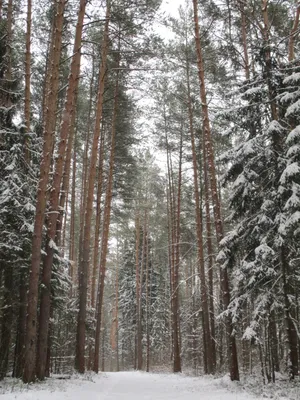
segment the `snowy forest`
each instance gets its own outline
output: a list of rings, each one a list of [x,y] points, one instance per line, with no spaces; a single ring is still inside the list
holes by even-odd
[[[107,371],[153,371],[186,372],[196,375],[229,375],[232,381],[239,381],[244,376],[257,375],[264,384],[275,383],[278,377],[293,385],[298,378],[300,355],[300,61],[299,31],[300,4],[295,0],[184,0],[175,2],[160,0],[0,0],[0,381],[12,376],[26,383],[41,381],[52,375]]]

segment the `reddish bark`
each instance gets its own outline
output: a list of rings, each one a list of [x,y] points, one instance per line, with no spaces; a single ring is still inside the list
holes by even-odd
[[[191,101],[190,78],[189,62],[187,58],[186,67],[187,79],[188,101],[189,124],[191,140],[193,166],[194,188],[195,206],[196,222],[197,240],[198,262],[198,271],[200,279],[201,289],[201,300],[203,316],[203,339],[205,372],[209,374],[213,372],[214,369],[213,364],[213,352],[211,334],[210,330],[208,294],[206,281],[204,257],[203,234],[203,225],[202,206],[200,202],[200,197],[198,181],[198,170],[194,128],[193,117],[193,113]]]
[[[214,300],[214,293],[213,270],[213,266],[214,262],[213,255],[212,232],[211,226],[210,207],[209,185],[208,178],[207,164],[205,144],[203,140],[203,161],[205,200],[206,224],[207,242],[208,264],[208,280],[209,308],[210,329],[211,337],[211,347],[212,355],[211,353],[212,363],[212,367],[214,373],[216,369],[216,346],[215,323]]]
[[[27,133],[30,132],[30,122],[31,118],[30,111],[30,101],[31,95],[30,91],[31,77],[31,25],[32,5],[31,0],[27,0],[27,18],[26,23],[27,27],[26,34],[26,40],[25,63],[25,107],[24,111],[26,130]],[[29,141],[27,137],[25,140],[25,159],[28,164],[30,162],[29,147]]]
[[[103,232],[101,244],[100,266],[99,270],[98,289],[97,295],[96,314],[95,348],[94,357],[93,371],[98,373],[99,367],[100,334],[100,330],[102,322],[102,312],[104,291],[106,268],[106,263],[108,247],[109,230],[110,226],[111,208],[112,199],[113,179],[115,152],[116,132],[116,128],[118,105],[119,81],[119,60],[117,66],[116,83],[114,95],[114,103],[111,136],[111,146],[109,162],[109,170],[104,209],[103,226]]]
[[[76,146],[74,145],[73,161],[72,174],[72,186],[71,201],[70,234],[69,257],[71,261],[70,271],[71,287],[71,295],[73,295],[73,289],[75,285],[76,281],[75,276],[76,255],[75,236],[75,215],[76,209],[75,211],[76,191],[76,169],[77,163],[76,150]],[[76,140],[75,143],[76,145]]]
[[[94,187],[96,172],[97,157],[103,106],[105,82],[106,71],[107,67],[107,57],[109,42],[110,1],[108,0],[106,7],[106,15],[104,31],[104,36],[102,44],[102,52],[99,76],[97,103],[93,141],[90,159],[89,177],[87,190],[85,216],[84,224],[82,246],[81,243],[78,245],[82,247],[82,253],[81,258],[79,261],[79,309],[77,323],[76,354],[75,363],[75,367],[78,372],[84,373],[85,369],[85,336],[87,293],[88,280],[89,260],[90,256],[91,222],[93,211]]]
[[[245,76],[248,81],[250,78],[250,70],[249,59],[247,41],[246,19],[244,3],[240,0],[241,20],[242,39],[244,56],[244,62]]]
[[[194,19],[195,31],[195,40],[197,55],[197,63],[200,88],[200,95],[203,118],[203,128],[204,139],[208,164],[208,168],[210,183],[211,195],[213,202],[213,207],[217,238],[218,244],[223,237],[223,223],[221,215],[221,208],[218,191],[212,142],[206,93],[204,67],[200,37],[199,21],[198,14],[197,0],[193,0]],[[229,349],[228,353],[230,358],[230,374],[231,380],[239,380],[239,372],[235,337],[233,333],[233,326],[231,320],[227,318],[226,323]],[[228,273],[226,268],[220,270],[221,289],[224,308],[227,309],[230,303],[230,293]]]
[[[141,327],[140,304],[140,263],[139,259],[140,259],[139,255],[140,251],[140,220],[139,209],[136,215],[135,223],[136,241],[135,254],[136,252],[136,261],[135,259],[136,265],[136,362],[135,360],[137,370],[142,369],[142,365],[143,361],[142,356],[142,342]]]
[[[98,168],[97,196],[96,215],[94,244],[93,267],[91,281],[91,305],[94,309],[95,307],[96,284],[97,270],[99,259],[99,241],[100,237],[101,217],[101,203],[103,188],[103,174],[104,152],[104,148],[105,140],[104,142],[105,136],[104,129],[102,129],[100,141],[100,152]]]
[[[173,319],[173,328],[174,348],[173,371],[176,372],[181,372],[180,335],[179,305],[179,275],[180,253],[180,224],[181,202],[182,171],[182,156],[183,150],[182,148],[183,142],[182,125],[181,127],[180,138],[179,161],[178,179],[177,198],[177,209],[173,211],[175,212],[175,216],[174,220],[175,224],[174,228],[175,234],[174,251],[175,249],[174,262],[174,266],[173,270],[174,274],[173,281],[173,313],[172,311]]]
[[[37,327],[37,312],[38,290],[40,268],[41,256],[42,236],[45,214],[48,182],[53,149],[57,102],[59,75],[59,67],[61,50],[64,9],[65,9],[66,0],[60,0],[57,4],[57,11],[55,17],[55,38],[50,60],[51,64],[49,81],[51,84],[49,85],[50,91],[47,96],[48,97],[47,108],[45,112],[43,153],[40,170],[40,176],[37,194],[36,211],[32,244],[32,259],[29,277],[28,303],[27,312],[26,346],[23,379],[24,382],[30,382],[34,380],[35,376],[36,339]]]
[[[297,6],[296,13],[293,25],[291,30],[288,48],[288,59],[290,62],[294,60],[295,58],[294,47],[298,29],[299,25],[300,11],[300,5],[298,4]]]
[[[45,374],[47,355],[47,348],[51,301],[51,279],[53,259],[55,250],[54,245],[56,234],[57,224],[57,220],[59,213],[59,196],[66,150],[70,124],[74,110],[80,70],[81,46],[83,23],[85,12],[86,0],[81,0],[76,28],[75,40],[66,97],[65,105],[62,117],[62,121],[60,133],[60,140],[58,148],[58,156],[55,165],[55,171],[50,196],[49,217],[47,221],[47,235],[46,254],[43,265],[41,298],[39,320],[39,329],[37,355],[37,368],[36,372],[39,380],[45,379]]]
[[[13,375],[14,377],[21,378],[22,376],[24,364],[24,349],[25,345],[26,323],[26,314],[27,292],[25,276],[25,271],[22,271],[20,276],[19,297],[19,311],[18,322],[16,343],[14,368]]]

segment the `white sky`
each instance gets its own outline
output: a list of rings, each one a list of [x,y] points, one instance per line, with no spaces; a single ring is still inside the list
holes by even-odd
[[[163,0],[162,3],[162,4],[160,9],[170,15],[175,16],[177,15],[177,11],[180,5],[183,5],[185,2],[185,0]]]
[[[159,16],[157,21],[153,26],[156,33],[160,34],[160,36],[165,38],[166,40],[171,39],[173,35],[172,34],[170,30],[161,23],[159,21],[162,17],[162,16],[166,17],[168,16],[177,17],[178,15],[178,10],[180,5],[184,5],[188,0],[163,0],[158,13]]]

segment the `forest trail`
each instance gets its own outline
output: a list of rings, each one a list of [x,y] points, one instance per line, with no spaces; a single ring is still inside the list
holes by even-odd
[[[121,372],[117,373],[109,373],[101,374],[97,377],[92,375],[91,381],[79,379],[68,381],[59,381],[55,379],[48,380],[46,383],[37,384],[29,390],[18,392],[8,393],[0,395],[0,400],[128,400],[199,400],[259,400],[260,398],[254,397],[249,394],[243,392],[228,381],[229,389],[227,389],[221,384],[221,380],[202,377],[187,377],[183,375],[171,375],[149,374],[142,372]]]

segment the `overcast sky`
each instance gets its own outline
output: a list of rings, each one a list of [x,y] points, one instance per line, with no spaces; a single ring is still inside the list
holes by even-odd
[[[173,16],[177,15],[177,11],[180,5],[183,5],[185,2],[185,0],[164,0],[162,1],[161,10],[166,12],[167,13],[172,15]]]
[[[169,15],[174,17],[178,16],[178,9],[180,5],[184,5],[186,1],[187,0],[163,0],[160,8],[159,9],[159,14],[164,14],[164,16],[168,16]],[[161,24],[159,21],[161,17],[159,18],[158,18],[156,23],[154,23],[154,30],[159,34],[166,39],[171,39],[173,35],[169,29]]]

